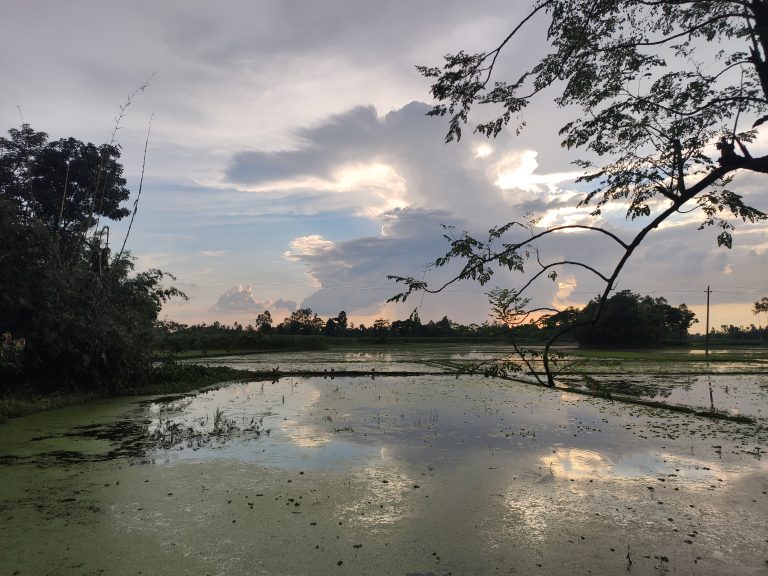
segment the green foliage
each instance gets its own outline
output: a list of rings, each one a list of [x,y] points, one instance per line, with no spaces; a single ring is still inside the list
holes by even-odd
[[[768,119],[768,35],[768,2],[731,0],[684,2],[677,0],[536,0],[529,15],[494,49],[488,52],[448,54],[442,67],[418,66],[419,71],[433,82],[431,92],[437,102],[430,115],[450,117],[447,140],[459,139],[472,111],[477,105],[502,113],[475,124],[475,131],[492,138],[512,122],[518,132],[525,126],[521,115],[532,99],[548,88],[556,92],[555,105],[575,109],[574,118],[560,129],[563,147],[584,149],[592,158],[606,159],[596,166],[591,159],[576,162],[587,171],[580,180],[594,185],[581,204],[595,203],[594,214],[599,214],[603,205],[616,200],[628,202],[627,218],[650,217],[656,197],[681,204],[694,198],[704,212],[703,226],[720,226],[719,245],[731,246],[729,216],[750,221],[765,219],[765,213],[744,204],[741,198],[726,189],[728,173],[738,169],[768,172],[768,157],[753,158],[746,147],[756,137],[755,127],[739,130],[739,117],[752,118],[756,126]],[[548,18],[547,36],[551,51],[526,65],[522,57],[514,62],[521,71],[513,82],[492,81],[497,63],[531,19]],[[707,147],[718,141],[719,159],[711,159]]]
[[[575,337],[580,346],[606,348],[637,348],[660,347],[665,341],[685,339],[691,325],[697,321],[693,312],[684,304],[676,308],[669,305],[664,298],[643,297],[628,290],[624,290],[617,293],[605,301],[600,308],[598,299],[593,300],[585,307],[577,321],[591,320],[597,317],[595,324],[587,324],[576,329]]]
[[[90,233],[100,217],[120,219],[130,212],[119,205],[128,198],[117,147],[88,145],[71,138],[49,143],[46,135],[25,125],[19,130],[10,130],[10,139],[0,138],[0,274],[0,330],[26,340],[21,370],[9,371],[0,366],[2,381],[40,390],[78,388],[83,390],[128,388],[146,380],[150,374],[153,327],[163,302],[182,293],[163,286],[164,273],[155,269],[135,274],[130,254],[110,261],[106,235]]]
[[[525,292],[542,275],[554,280],[559,267],[580,267],[606,285],[596,307],[604,305],[627,261],[650,233],[690,203],[695,203],[703,215],[702,227],[718,227],[717,243],[730,249],[735,218],[755,223],[768,216],[725,187],[737,170],[768,174],[768,156],[754,157],[748,149],[768,115],[768,0],[533,0],[530,11],[492,51],[470,54],[463,51],[446,55],[442,67],[419,66],[418,71],[432,82],[431,92],[436,102],[429,115],[449,118],[446,141],[460,139],[471,113],[489,111],[493,116],[473,121],[477,133],[493,138],[512,124],[517,134],[525,125],[521,115],[532,100],[550,89],[555,105],[567,109],[574,117],[559,130],[563,147],[581,149],[587,157],[574,162],[585,171],[578,181],[589,186],[579,206],[593,205],[592,216],[597,217],[608,202],[625,203],[627,219],[647,219],[628,241],[602,227],[578,224],[538,230],[536,219],[515,220],[490,229],[486,241],[462,232],[457,238],[448,226],[449,250],[430,264],[440,268],[455,260],[464,263],[458,273],[436,289],[414,277],[389,276],[406,288],[390,300],[403,301],[415,292],[438,293],[457,281],[472,280],[484,286],[499,269],[529,274],[510,294],[490,293],[496,315],[509,316],[516,323],[535,310],[526,309]],[[539,252],[539,239],[568,230],[602,234],[623,249],[611,271],[601,271],[583,261],[569,258],[547,262]],[[549,53],[531,59],[519,36],[538,18],[546,18]],[[577,326],[566,323],[551,336],[544,349],[543,363],[549,387],[556,385],[549,359],[552,344]],[[512,65],[520,70],[512,82],[495,79],[496,66],[515,42]],[[744,120],[754,123],[745,129],[738,123]]]
[[[25,123],[21,128],[9,130],[10,139],[0,138],[0,187],[3,199],[18,208],[17,217],[27,223],[34,223],[57,235],[59,243],[66,247],[62,255],[76,257],[77,250],[89,229],[95,226],[99,217],[119,220],[129,214],[129,209],[120,206],[129,196],[117,146],[87,144],[73,138],[49,142],[45,133],[35,131]]]
[[[26,347],[26,341],[22,338],[15,339],[10,332],[4,332],[0,338],[0,372],[11,374],[19,373],[22,369],[24,351]]]

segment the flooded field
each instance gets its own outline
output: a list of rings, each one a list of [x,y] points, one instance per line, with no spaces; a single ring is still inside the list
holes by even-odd
[[[709,408],[711,399],[719,409],[755,416],[751,424],[700,417],[507,381],[438,373],[453,364],[505,351],[444,348],[414,351],[322,352],[234,357],[206,362],[281,373],[272,380],[234,383],[195,395],[173,398],[114,399],[15,419],[0,427],[0,574],[392,575],[589,574],[768,574],[768,433],[766,425],[768,371],[752,364],[718,372],[695,362],[641,369],[628,363],[625,371],[609,361],[587,362],[578,369],[617,391]],[[317,376],[291,376],[299,371],[314,371]],[[386,373],[423,372],[404,377]],[[371,375],[350,377],[344,371]]]

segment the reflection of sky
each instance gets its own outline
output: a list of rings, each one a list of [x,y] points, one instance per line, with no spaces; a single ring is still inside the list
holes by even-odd
[[[645,451],[634,451],[612,458],[598,451],[579,448],[560,448],[539,458],[540,465],[557,478],[584,480],[630,480],[668,476],[696,480],[709,481],[716,477],[722,478],[728,474],[720,467],[712,463],[704,464],[701,460],[681,458],[665,452]]]
[[[556,450],[553,454],[541,457],[540,462],[550,470],[555,476],[567,478],[596,478],[603,477],[611,473],[613,464],[609,459],[594,451],[576,448]]]
[[[396,356],[384,351],[368,352],[313,351],[310,355],[305,352],[292,352],[261,354],[251,354],[200,359],[181,360],[185,363],[202,363],[213,366],[224,366],[240,369],[269,372],[276,368],[283,372],[299,371],[332,372],[355,371],[368,372],[374,369],[378,372],[387,371],[425,371],[427,366],[423,352],[398,352]],[[435,367],[430,367],[429,371],[434,371]]]
[[[700,375],[694,374],[639,374],[601,374],[591,373],[591,378],[615,393],[664,402],[668,404],[686,406],[704,410],[712,408],[732,414],[763,418],[768,414],[768,374],[754,373],[738,374],[740,366],[733,366],[731,374],[725,373]],[[695,369],[687,365],[688,370]]]
[[[163,455],[186,460],[194,459],[224,458],[245,461],[261,461],[268,465],[311,466],[330,466],[372,454],[372,449],[337,437],[327,428],[319,427],[305,419],[323,392],[304,379],[284,379],[278,382],[257,382],[235,384],[169,403],[153,403],[149,409],[151,420],[149,431],[156,429],[161,420],[170,420],[204,433],[213,432],[213,415],[217,409],[223,410],[224,418],[234,421],[239,430],[233,435],[214,439],[210,444],[194,450],[183,445],[168,451],[157,450],[157,458]],[[239,431],[260,420],[262,433]]]
[[[394,524],[413,512],[406,498],[407,494],[413,492],[414,480],[409,473],[407,468],[388,447],[381,447],[377,456],[367,464],[355,471],[354,476],[355,480],[367,487],[356,499],[346,502],[337,513],[347,522],[356,524],[370,530]]]
[[[149,411],[155,427],[160,417],[211,430],[214,410],[219,408],[238,425],[263,418],[262,429],[271,431],[258,437],[240,432],[194,451],[184,447],[156,454],[158,460],[223,458],[255,462],[277,468],[350,468],[375,478],[380,466],[406,479],[409,466],[435,465],[444,470],[459,470],[482,454],[491,467],[512,466],[515,470],[536,463],[548,478],[582,481],[629,482],[668,476],[697,485],[740,475],[741,469],[730,471],[692,456],[684,457],[669,450],[649,448],[647,436],[666,421],[638,421],[635,416],[628,416],[621,406],[574,395],[473,377],[454,378],[421,376],[404,378],[286,378],[276,382],[255,382],[228,386],[166,405],[154,404]],[[674,418],[668,422],[676,436],[695,435],[709,423],[686,419],[683,430]],[[397,484],[388,473],[389,484],[379,487],[392,498]],[[595,409],[611,407],[607,418]],[[713,448],[701,456],[712,457]]]
[[[765,417],[768,412],[768,375],[765,371],[765,364],[754,361],[738,363],[670,362],[612,361],[608,359],[591,359],[577,367],[577,372],[587,372],[598,382],[621,394],[625,393],[643,398],[704,409],[712,407],[734,414],[742,414],[754,417]],[[332,351],[316,352],[310,355],[302,352],[238,356],[215,359],[205,359],[204,363],[265,371],[278,367],[283,371],[302,370],[327,371],[335,376],[344,371],[431,371],[443,369],[447,365],[457,365],[468,362],[509,358],[509,348],[504,346],[490,346],[476,351],[460,346],[447,346],[441,349],[396,351],[374,349],[362,352]]]

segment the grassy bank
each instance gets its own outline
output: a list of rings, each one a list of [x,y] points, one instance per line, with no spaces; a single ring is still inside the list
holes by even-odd
[[[224,367],[212,367],[194,364],[181,364],[166,362],[155,367],[149,380],[134,387],[112,390],[73,390],[59,391],[43,394],[34,393],[12,392],[0,395],[0,424],[11,418],[35,413],[107,397],[141,395],[167,394],[189,392],[223,382],[249,378],[250,372]]]
[[[664,362],[741,362],[768,359],[768,349],[752,349],[741,351],[730,350],[722,352],[712,349],[708,358],[703,352],[693,353],[680,351],[650,350],[617,350],[595,349],[575,349],[562,350],[570,356],[586,358],[641,361]]]

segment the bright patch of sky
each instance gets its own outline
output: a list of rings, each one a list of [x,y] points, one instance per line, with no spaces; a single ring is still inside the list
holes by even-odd
[[[5,130],[25,121],[56,138],[71,136],[100,143],[109,139],[119,104],[155,71],[150,86],[130,103],[118,134],[133,200],[138,189],[144,140],[150,116],[154,113],[141,204],[128,244],[140,268],[158,267],[173,273],[191,301],[167,304],[163,314],[182,322],[252,322],[259,311],[269,309],[277,320],[300,305],[329,317],[344,309],[355,322],[406,317],[416,305],[423,319],[449,318],[466,323],[488,320],[487,289],[470,283],[452,286],[442,294],[395,305],[385,301],[400,289],[385,277],[390,274],[446,281],[454,270],[425,270],[425,264],[448,250],[443,234],[484,234],[491,226],[536,215],[542,227],[577,223],[603,225],[626,238],[643,223],[625,219],[626,204],[606,206],[599,218],[589,216],[594,207],[576,208],[586,189],[572,163],[579,156],[560,147],[557,129],[569,119],[569,111],[556,109],[547,93],[525,112],[526,129],[516,138],[511,130],[490,141],[467,132],[459,143],[444,144],[446,120],[428,117],[429,83],[415,72],[415,64],[437,65],[446,51],[492,49],[522,14],[524,2],[431,0],[417,3],[338,0],[299,3],[234,0],[226,3],[137,1],[125,4],[43,0],[8,3],[0,20],[0,69],[8,80],[0,93],[0,122]],[[675,217],[648,237],[621,277],[619,287],[666,297],[674,304],[686,302],[699,313],[707,283],[715,288],[715,324],[754,322],[750,304],[768,292],[768,234],[765,226],[739,224],[731,251],[716,247],[714,229],[696,231],[702,215],[697,211]],[[552,237],[538,247],[547,262],[574,256],[601,270],[609,270],[619,252],[603,235],[583,232]],[[600,290],[600,280],[586,270],[565,268],[555,283],[544,279],[531,287],[535,305],[583,305]],[[520,73],[518,62],[546,50],[540,22],[498,62],[500,79]],[[749,197],[762,198],[763,176],[738,175],[730,188]],[[514,287],[521,279],[501,272],[492,284]],[[125,222],[112,225],[113,238],[123,239]]]

